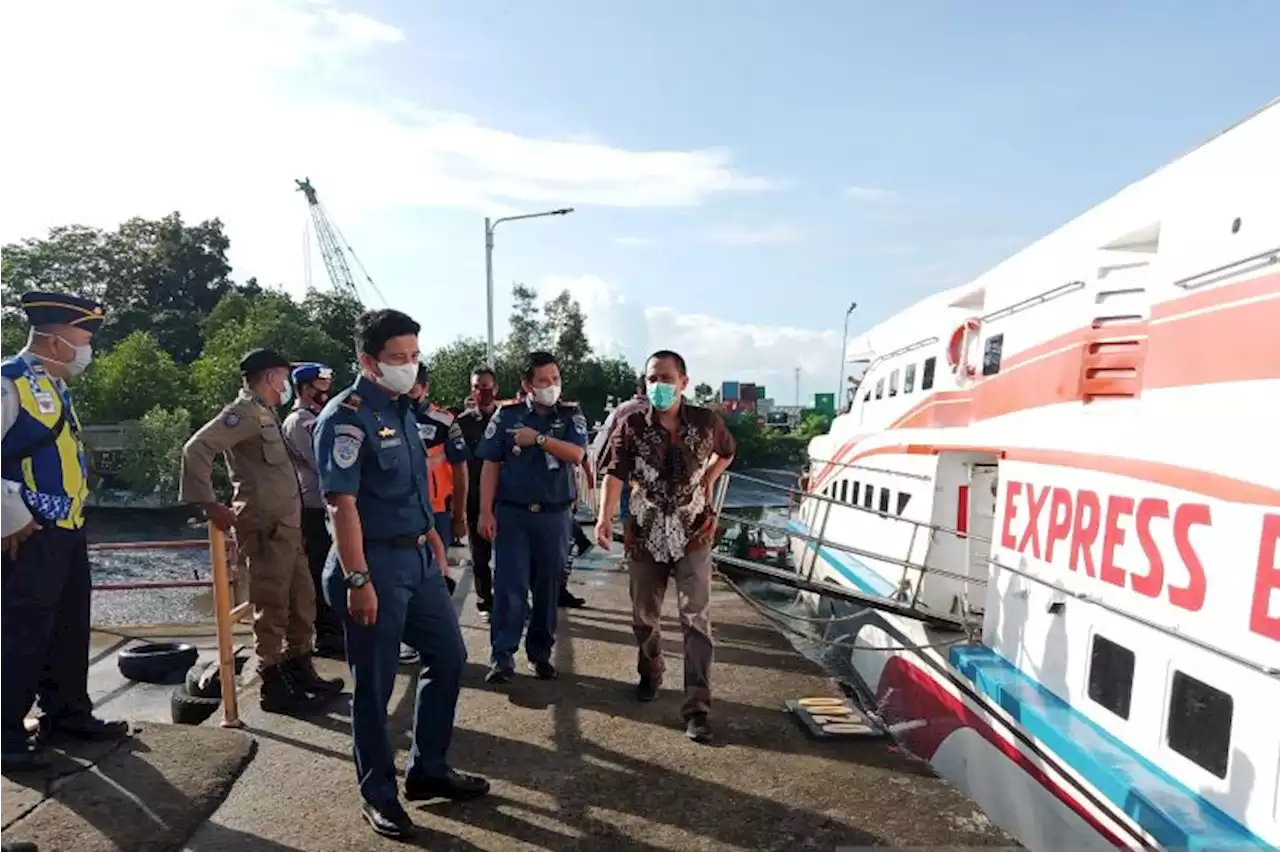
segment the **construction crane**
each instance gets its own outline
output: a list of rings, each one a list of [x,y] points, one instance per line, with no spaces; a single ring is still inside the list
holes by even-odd
[[[335,290],[364,303],[346,255],[350,255],[372,291],[386,307],[387,302],[356,256],[354,251],[332,222],[324,206],[318,199],[317,193],[309,178],[294,181],[307,200],[311,216],[311,223],[331,282]],[[309,239],[305,251],[307,287],[311,285]]]

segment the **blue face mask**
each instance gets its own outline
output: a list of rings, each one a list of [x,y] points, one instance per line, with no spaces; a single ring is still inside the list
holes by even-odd
[[[676,403],[679,393],[676,385],[665,383],[649,383],[646,390],[647,396],[652,405],[659,410],[667,411]]]

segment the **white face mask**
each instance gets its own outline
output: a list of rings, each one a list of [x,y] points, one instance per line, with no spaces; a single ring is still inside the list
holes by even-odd
[[[413,363],[401,365],[394,365],[378,362],[378,367],[381,375],[378,381],[387,389],[397,394],[407,394],[415,384],[419,368],[417,363]]]
[[[58,335],[45,332],[38,331],[34,333],[58,340],[68,347],[74,350],[74,355],[72,361],[59,361],[58,359],[41,356],[42,360],[49,360],[63,365],[70,376],[77,376],[83,373],[92,361],[92,344],[75,345]]]
[[[561,387],[558,383],[542,388],[533,388],[532,393],[534,401],[539,404],[548,407],[553,406],[559,401],[561,392]]]

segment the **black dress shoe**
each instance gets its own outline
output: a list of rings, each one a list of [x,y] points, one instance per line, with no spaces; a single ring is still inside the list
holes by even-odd
[[[406,778],[404,785],[404,796],[406,800],[415,801],[443,798],[455,801],[465,801],[475,799],[485,795],[490,791],[490,783],[482,777],[461,773],[450,769],[445,775],[431,778]]]
[[[416,827],[407,813],[398,802],[380,807],[364,802],[361,807],[362,815],[376,833],[389,838],[400,839],[407,837]]]
[[[539,662],[530,664],[536,677],[543,680],[552,680],[558,678],[558,672],[555,666],[549,662]]]
[[[485,676],[485,682],[492,684],[506,684],[510,683],[513,672],[507,669],[495,665],[490,667]]]
[[[705,744],[712,742],[712,734],[707,715],[703,713],[696,713],[689,716],[686,722],[686,736],[695,742]]]
[[[61,737],[87,741],[106,741],[126,738],[130,732],[129,722],[118,720],[103,720],[88,714],[58,719],[41,717],[39,737],[43,740]]]
[[[0,852],[39,852],[38,847],[34,842],[23,840],[5,840],[0,846]]]
[[[661,688],[662,683],[662,679],[653,677],[642,676],[636,688],[636,697],[638,701],[645,702],[651,702],[657,698]]]
[[[45,771],[50,768],[49,762],[39,754],[29,749],[24,751],[7,751],[0,755],[0,772],[5,775]]]
[[[567,608],[574,609],[583,608],[587,605],[585,599],[574,595],[566,589],[562,589],[558,603],[559,608]]]

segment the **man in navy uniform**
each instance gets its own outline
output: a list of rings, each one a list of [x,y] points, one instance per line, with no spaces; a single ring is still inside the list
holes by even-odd
[[[415,383],[419,364],[418,323],[394,309],[364,313],[357,322],[355,336],[361,373],[355,384],[336,395],[319,415],[314,434],[320,487],[328,503],[335,543],[325,570],[325,596],[343,620],[348,661],[353,679],[352,720],[354,754],[364,817],[379,835],[400,838],[413,831],[413,823],[398,799],[394,757],[387,729],[387,706],[395,682],[401,638],[419,652],[424,668],[417,682],[413,743],[405,773],[404,795],[409,801],[442,797],[461,800],[483,796],[490,789],[487,780],[453,771],[447,761],[466,650],[444,577],[445,547],[434,527],[429,499],[426,457],[408,393]]]
[[[302,537],[316,596],[315,643],[317,652],[344,657],[341,622],[323,599],[322,577],[324,565],[332,542],[327,529],[325,503],[319,490],[313,446],[315,419],[327,402],[332,388],[332,369],[321,363],[309,362],[296,365],[292,370],[291,377],[295,391],[293,407],[282,423],[281,428],[296,470],[302,498]]]
[[[105,320],[101,304],[63,293],[27,292],[20,301],[32,328],[26,347],[0,367],[3,408],[2,477],[3,574],[2,698],[3,772],[25,771],[44,767],[26,733],[24,720],[38,693],[41,710],[41,740],[58,735],[84,739],[116,739],[129,734],[126,722],[106,722],[94,717],[87,689],[91,584],[84,513],[88,472],[78,419],[65,381],[83,372],[92,359],[91,338]]]
[[[533,609],[525,642],[527,656],[537,677],[550,680],[558,676],[551,659],[557,621],[557,606],[568,545],[570,514],[574,500],[573,467],[583,462],[587,440],[587,424],[579,408],[561,402],[561,376],[554,356],[544,351],[529,354],[523,375],[524,401],[501,407],[488,424],[476,455],[482,460],[479,533],[494,542],[494,596],[490,627],[492,654],[487,682],[509,683],[532,591]]]
[[[485,364],[474,368],[471,375],[471,405],[458,417],[456,422],[463,436],[468,452],[466,498],[463,502],[455,498],[455,511],[465,505],[468,544],[470,550],[477,601],[476,606],[482,617],[487,619],[492,607],[492,595],[491,542],[479,534],[477,528],[480,512],[480,485],[483,462],[476,454],[488,425],[497,410],[496,398],[498,390],[494,371]]]

